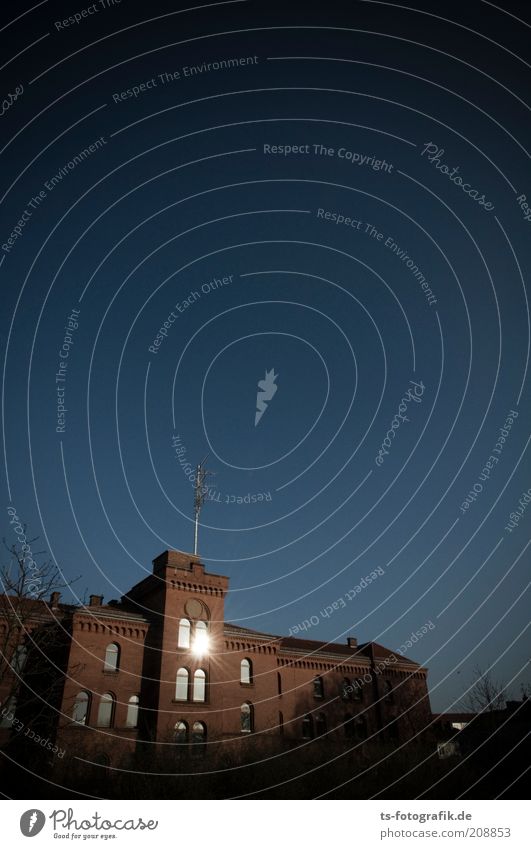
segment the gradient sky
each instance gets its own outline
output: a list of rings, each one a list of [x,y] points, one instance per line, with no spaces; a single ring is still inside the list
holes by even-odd
[[[313,616],[310,638],[344,641],[349,633],[397,649],[428,621],[435,625],[408,654],[428,667],[433,709],[454,711],[475,667],[490,668],[514,696],[529,680],[529,511],[523,495],[531,486],[529,455],[529,227],[517,197],[530,194],[529,15],[524,4],[420,4],[406,8],[379,2],[304,4],[304,14],[284,3],[224,2],[180,14],[175,4],[159,0],[149,5],[123,1],[59,30],[55,23],[90,5],[45,2],[0,30],[4,51],[2,98],[24,87],[2,115],[1,341],[3,352],[3,495],[69,579],[81,575],[71,591],[117,598],[149,571],[151,560],[166,548],[192,550],[192,487],[174,449],[179,435],[182,461],[195,465],[205,454],[218,495],[202,509],[199,552],[210,570],[231,576],[225,617],[244,626],[281,634]],[[278,389],[258,425],[254,425],[258,381],[274,368]],[[63,382],[56,383],[66,326],[73,310],[80,310]],[[320,614],[379,566],[385,572],[331,616]],[[402,402],[402,420],[381,466],[375,460]],[[461,507],[491,456],[497,457],[466,512]],[[460,175],[492,208],[477,203],[440,166]],[[57,432],[57,387],[65,388],[65,432]],[[492,454],[510,410],[518,413],[498,455]],[[207,64],[246,56],[250,61],[235,68],[207,70]],[[67,163],[99,138],[99,146],[71,170]],[[27,220],[11,246],[6,242],[25,211]],[[436,300],[429,302],[414,269],[427,280]],[[522,499],[522,515],[510,531],[507,523]],[[153,343],[173,310],[162,345]],[[203,73],[187,76],[184,68],[204,65]],[[136,97],[120,95],[144,84]],[[45,184],[63,173],[51,191]],[[359,223],[336,223],[338,215]]]

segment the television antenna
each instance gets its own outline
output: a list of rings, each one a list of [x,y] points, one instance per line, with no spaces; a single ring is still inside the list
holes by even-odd
[[[200,513],[209,491],[209,487],[206,481],[207,477],[214,474],[206,469],[205,465],[207,457],[206,455],[196,468],[194,487],[194,513],[195,517],[194,530],[194,548],[193,552],[196,556],[198,552],[198,539],[199,521]]]

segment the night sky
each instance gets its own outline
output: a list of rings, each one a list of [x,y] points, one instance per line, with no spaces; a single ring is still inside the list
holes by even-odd
[[[3,535],[12,543],[7,507],[13,507],[68,580],[81,575],[64,600],[94,592],[117,599],[151,570],[151,560],[165,549],[193,550],[193,490],[189,472],[205,455],[211,489],[201,515],[199,552],[208,569],[231,577],[226,620],[274,634],[285,634],[306,621],[305,637],[344,642],[348,634],[398,649],[419,630],[409,657],[428,666],[432,708],[455,712],[477,666],[491,671],[514,698],[529,681],[530,402],[528,278],[531,265],[530,18],[527,4],[349,2],[289,4],[238,0],[180,10],[171,0],[58,3],[8,3],[2,11],[1,283]],[[256,425],[257,397],[270,396]]]

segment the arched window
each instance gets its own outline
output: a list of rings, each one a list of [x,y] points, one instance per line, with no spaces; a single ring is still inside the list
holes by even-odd
[[[118,644],[114,643],[110,643],[107,647],[105,652],[104,671],[109,672],[113,672],[118,671],[119,665],[119,654],[120,652]]]
[[[203,722],[197,721],[193,723],[192,732],[192,753],[195,755],[203,755],[206,749],[206,743],[207,731],[206,726]]]
[[[176,689],[175,696],[176,700],[182,700],[186,701],[189,697],[188,695],[189,673],[186,668],[182,667],[178,669],[176,680]]]
[[[195,654],[199,656],[205,655],[208,650],[209,644],[208,626],[206,622],[202,621],[198,621],[195,625],[193,649]]]
[[[126,723],[126,727],[132,728],[136,728],[138,724],[139,701],[139,697],[136,695],[134,695],[129,698],[127,712]]]
[[[190,641],[191,625],[189,619],[181,619],[179,624],[178,639],[178,648],[190,648]]]
[[[278,671],[277,674],[277,691],[279,696],[283,695],[282,694],[282,679],[281,675]]]
[[[21,674],[23,670],[27,660],[28,650],[25,644],[19,644],[15,649],[11,661],[11,666],[13,670],[17,675]]]
[[[246,702],[241,705],[240,714],[240,728],[241,732],[248,733],[252,732],[254,729],[254,714],[253,707],[250,703]]]
[[[181,745],[186,745],[188,742],[188,727],[187,723],[183,719],[175,724],[174,737],[174,742]]]
[[[98,710],[97,725],[100,727],[112,727],[114,708],[114,699],[113,695],[109,693],[105,693],[101,697]]]
[[[314,697],[322,699],[324,696],[324,685],[323,680],[321,676],[315,676],[313,683],[313,687]]]
[[[109,771],[111,763],[109,756],[104,752],[98,752],[92,757],[89,769],[92,779],[96,781],[108,778]]]
[[[350,701],[352,697],[352,692],[353,688],[351,683],[349,679],[345,677],[342,681],[341,686],[341,697],[343,701]]]
[[[345,737],[349,739],[353,737],[354,733],[354,717],[350,714],[346,714],[344,717],[344,723],[343,728]]]
[[[252,684],[252,662],[246,658],[241,661],[240,668],[240,682],[243,684]]]
[[[355,720],[355,732],[357,739],[364,740],[367,736],[366,721],[364,716],[357,716]]]
[[[303,738],[309,739],[313,738],[313,721],[311,715],[307,714],[303,719],[302,726],[302,734]]]
[[[204,702],[206,698],[206,675],[203,670],[199,669],[194,673],[193,684],[193,702]]]
[[[319,713],[316,718],[316,736],[320,737],[327,733],[327,724],[326,717],[324,713]]]
[[[72,717],[73,722],[83,725],[85,725],[87,721],[89,708],[89,693],[82,691],[76,695],[73,708]]]
[[[394,697],[392,692],[393,688],[391,682],[387,680],[384,685],[384,692],[385,702],[388,704],[392,704],[394,700]]]

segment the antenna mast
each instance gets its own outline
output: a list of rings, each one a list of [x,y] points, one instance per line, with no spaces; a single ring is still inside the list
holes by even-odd
[[[193,552],[196,556],[198,552],[198,540],[199,518],[202,507],[206,499],[208,492],[208,487],[205,482],[208,475],[213,474],[205,469],[205,464],[207,456],[198,465],[196,471],[194,487],[194,512],[195,516],[194,539],[194,548]]]

